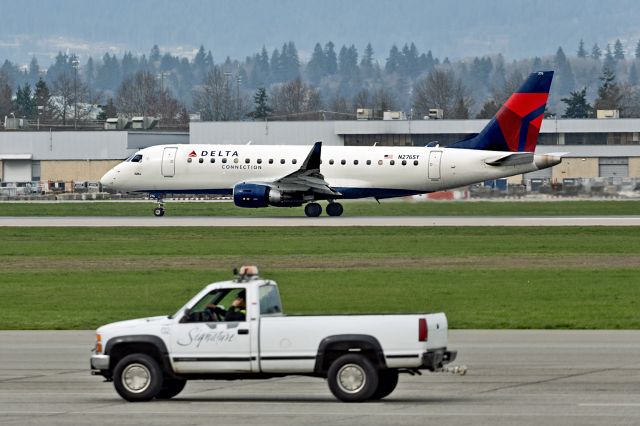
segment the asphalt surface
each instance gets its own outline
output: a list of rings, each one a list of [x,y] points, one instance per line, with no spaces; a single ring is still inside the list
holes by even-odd
[[[415,425],[437,424],[458,425],[640,425],[640,331],[451,331],[450,347],[460,350],[456,364],[466,364],[469,370],[466,376],[427,373],[418,377],[402,375],[397,390],[381,402],[350,404],[336,402],[322,379],[291,377],[261,381],[207,382],[191,382],[174,400],[145,403],[127,403],[117,396],[111,383],[102,383],[100,378],[89,375],[88,360],[94,337],[92,331],[0,331],[0,425],[50,425],[91,424],[124,426],[145,424],[160,425],[388,425],[392,424]]]
[[[302,226],[321,227],[386,226],[413,226],[418,227],[431,226],[563,226],[640,226],[640,216],[579,216],[513,217],[491,216],[463,217],[409,216],[365,217],[329,217],[325,216],[316,218],[298,217],[176,217],[167,216],[158,218],[151,216],[145,217],[0,217],[0,227],[184,227],[188,226],[199,227],[298,227]]]

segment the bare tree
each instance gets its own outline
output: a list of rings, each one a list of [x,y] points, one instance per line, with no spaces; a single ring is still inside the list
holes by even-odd
[[[119,87],[116,99],[116,105],[119,113],[127,117],[138,116],[150,116],[157,117],[164,121],[173,121],[177,119],[183,108],[177,100],[171,96],[170,92],[162,87],[155,76],[151,73],[146,71],[139,71],[132,76],[124,80]]]
[[[435,69],[425,78],[416,83],[414,89],[413,102],[414,110],[419,114],[426,114],[430,108],[437,108],[442,109],[445,117],[450,118],[464,118],[455,115],[466,111],[467,118],[470,103],[470,99],[466,89],[459,78],[456,78],[454,72],[450,70],[445,70]]]
[[[371,96],[367,88],[361,90],[354,96],[353,101],[353,106],[356,108],[372,108],[372,103]]]
[[[52,104],[52,116],[56,119],[62,120],[62,124],[67,125],[66,121],[69,114],[72,118],[71,107],[74,102],[74,92],[77,91],[77,85],[75,88],[73,78],[67,73],[62,73],[53,81],[52,92],[54,98]]]
[[[382,112],[392,110],[394,110],[396,105],[395,99],[392,93],[388,90],[383,87],[379,87],[374,93],[373,98],[373,107],[376,112]],[[379,114],[380,116],[383,114]]]
[[[287,119],[297,119],[299,114],[317,111],[322,108],[322,103],[319,91],[308,86],[302,82],[300,78],[295,79],[277,86],[272,91],[271,96],[274,113],[273,116],[288,116]]]
[[[199,111],[203,120],[210,121],[228,121],[232,119],[237,106],[233,104],[233,99],[231,87],[229,80],[220,67],[216,66],[208,71],[204,79],[203,83],[195,88],[193,94],[193,100],[194,108]]]

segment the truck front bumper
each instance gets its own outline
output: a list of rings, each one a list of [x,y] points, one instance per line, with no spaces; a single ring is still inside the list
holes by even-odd
[[[428,351],[422,354],[422,364],[421,368],[426,369],[430,371],[437,371],[443,368],[443,366],[455,360],[457,355],[457,351],[446,350],[446,348],[441,349],[437,349]]]
[[[108,370],[110,366],[110,359],[109,355],[93,354],[90,359],[90,363],[92,374],[101,374],[100,371],[104,370]]]

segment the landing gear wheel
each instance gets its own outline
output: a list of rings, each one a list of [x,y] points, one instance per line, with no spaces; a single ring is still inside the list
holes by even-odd
[[[394,369],[388,369],[384,370],[379,370],[379,382],[377,388],[373,394],[370,399],[373,400],[379,400],[391,394],[396,387],[398,382],[398,370]]]
[[[159,392],[156,396],[156,399],[170,399],[179,394],[184,388],[186,384],[186,380],[178,379],[170,379],[166,378],[163,383],[161,388]]]
[[[349,354],[342,356],[332,363],[328,372],[328,383],[331,391],[335,397],[345,402],[360,402],[365,401],[371,397],[378,387],[378,372],[370,361],[363,356],[354,354]]]
[[[148,401],[157,396],[163,385],[163,377],[162,372],[157,362],[151,356],[144,354],[139,353],[129,355],[120,360],[115,367],[113,376],[114,386],[118,394],[124,399],[131,402]]]
[[[307,217],[319,217],[322,212],[322,207],[317,203],[310,203],[306,205],[304,210]]]
[[[154,214],[157,218],[158,217],[164,216],[165,212],[164,208],[158,207],[154,209]]]
[[[326,213],[330,216],[341,216],[344,210],[342,205],[336,202],[332,202],[327,205],[326,209]]]

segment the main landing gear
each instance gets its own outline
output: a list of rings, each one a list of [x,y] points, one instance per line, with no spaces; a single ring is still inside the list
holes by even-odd
[[[322,208],[320,204],[313,202],[307,204],[304,209],[306,217],[316,217],[320,216],[322,212]],[[335,202],[329,202],[326,208],[327,215],[332,216],[341,216],[344,210],[342,204]]]

